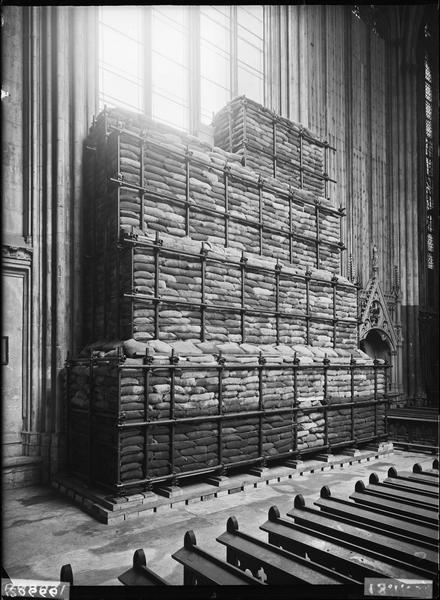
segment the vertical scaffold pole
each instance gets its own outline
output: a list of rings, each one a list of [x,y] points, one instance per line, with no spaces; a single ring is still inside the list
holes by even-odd
[[[179,361],[179,357],[175,353],[174,349],[172,349],[170,359],[170,419],[170,454],[169,452],[170,459],[169,463],[170,467],[170,474],[173,476],[171,482],[171,486],[178,486],[179,484],[175,469],[175,367]]]
[[[200,315],[200,338],[203,343],[205,341],[206,317],[206,260],[208,252],[205,246],[204,242],[202,242],[200,253],[201,279],[201,292]]]
[[[306,345],[310,345],[310,317],[311,319],[310,310],[310,286],[311,272],[308,268],[305,274],[306,300],[306,312],[305,316],[306,324]]]
[[[289,206],[289,262],[292,263],[293,259],[293,211],[292,207],[293,197],[293,192],[289,183],[289,192],[288,196]]]
[[[159,290],[160,268],[160,249],[164,241],[159,238],[159,232],[156,232],[156,235],[154,245],[154,297],[153,301],[154,305],[154,325],[155,339],[159,339],[160,332],[159,321],[159,311],[160,303]]]
[[[264,410],[264,400],[263,377],[263,373],[264,367],[267,361],[263,356],[260,350],[258,361],[258,371],[259,393],[259,399],[258,410],[260,411],[259,418],[258,443],[258,449],[259,457],[261,460],[261,467],[265,468],[266,464],[266,459],[264,455],[263,438],[263,423],[264,417],[262,413]]]
[[[145,424],[144,429],[144,452],[143,475],[143,479],[149,479],[149,424],[150,420],[149,411],[149,396],[151,372],[151,366],[153,362],[153,357],[149,353],[149,348],[147,347],[143,360],[144,370],[143,368],[144,382],[144,420]],[[151,491],[152,487],[151,482],[147,482],[145,485],[145,491]]]
[[[330,365],[330,361],[326,353],[323,362],[324,383],[323,390],[323,397],[324,423],[324,445],[327,449],[327,452],[330,453],[331,449],[329,439],[328,409],[329,404],[328,391],[328,370]]]
[[[263,253],[263,200],[262,196],[264,183],[264,179],[259,174],[257,183],[258,195],[258,199],[259,219],[258,223],[259,237],[259,254],[262,255]]]
[[[126,417],[126,413],[122,411],[121,400],[121,373],[122,371],[121,366],[125,361],[125,355],[121,346],[119,346],[118,349],[117,376],[117,404],[118,424],[120,424],[124,421]],[[120,486],[121,484],[121,442],[120,429],[118,426],[117,433],[118,437],[117,442],[117,470],[116,477],[117,485]]]
[[[320,270],[320,206],[321,204],[319,200],[315,199],[315,216],[316,238],[315,242],[316,248],[316,268]]]
[[[280,291],[280,277],[282,266],[277,260],[275,267],[275,299],[276,303],[275,307],[276,327],[276,342],[278,346],[280,343],[280,297],[279,299]]]
[[[333,330],[333,341],[332,346],[334,350],[336,347],[337,323],[336,300],[336,294],[338,281],[338,277],[334,274],[331,280],[332,290],[332,304],[333,316],[332,320]]]
[[[229,243],[229,216],[230,218],[229,209],[229,180],[231,168],[229,164],[225,163],[223,170],[224,178],[224,217],[225,239],[225,247],[228,247]]]
[[[298,452],[298,402],[298,385],[297,381],[298,377],[298,370],[300,362],[295,351],[292,368],[293,368],[293,390],[294,394],[293,409],[293,451]]]
[[[225,466],[223,460],[223,423],[222,416],[224,412],[223,397],[223,379],[225,360],[220,349],[219,354],[217,358],[218,368],[218,413],[219,417],[218,424],[218,463],[220,467],[219,475],[222,476],[226,474]]]
[[[245,298],[245,289],[246,269],[246,265],[248,260],[245,256],[243,250],[240,261],[241,275],[241,306],[240,310],[241,316],[241,333],[242,343],[245,343],[246,335],[246,330],[245,321],[246,317]]]

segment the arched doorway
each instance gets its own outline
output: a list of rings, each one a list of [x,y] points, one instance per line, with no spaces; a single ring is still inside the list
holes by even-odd
[[[386,334],[377,329],[371,329],[363,340],[360,341],[361,350],[365,352],[369,356],[374,359],[374,358],[386,360],[389,363],[391,363],[391,358],[392,350],[389,342],[388,342]]]
[[[390,366],[388,377],[388,382],[387,391],[393,390],[393,382],[395,385],[395,373],[394,373],[396,353],[386,333],[380,329],[374,328],[369,330],[365,337],[360,342],[360,348],[371,358],[385,360]]]

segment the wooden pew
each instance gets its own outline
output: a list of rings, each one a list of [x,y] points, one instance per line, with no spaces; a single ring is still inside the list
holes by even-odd
[[[195,535],[191,529],[185,534],[183,547],[171,556],[184,566],[184,585],[265,585],[262,581],[252,576],[245,573],[236,567],[219,559],[197,546]]]
[[[375,511],[383,513],[387,512],[407,521],[434,526],[438,527],[438,515],[435,509],[427,508],[423,508],[413,504],[409,504],[402,501],[392,500],[383,495],[375,495],[371,489],[369,490],[361,480],[357,480],[355,487],[355,492],[348,497],[361,505],[372,507]]]
[[[69,583],[72,587],[74,583],[73,578],[73,571],[70,563],[62,566],[60,570],[60,582],[64,582]]]
[[[289,511],[287,515],[294,518],[295,523],[317,532],[318,535],[322,534],[329,535],[340,541],[352,543],[353,539],[357,540],[356,544],[379,555],[394,559],[400,563],[405,563],[409,566],[429,571],[437,569],[439,555],[436,544],[408,540],[406,534],[386,531],[378,527],[376,523],[360,523],[345,517],[343,513],[339,514],[330,513],[306,506],[302,496],[298,494],[295,498],[294,510]]]
[[[289,585],[300,584],[331,585],[347,583],[361,583],[361,581],[333,571],[320,563],[316,563],[303,557],[262,541],[248,534],[239,531],[238,523],[236,517],[230,517],[227,522],[227,531],[217,538],[219,542],[225,545],[227,550],[227,562],[244,570],[249,569],[256,578],[262,568],[266,576],[266,583],[272,585]]]
[[[380,483],[378,475],[375,473],[371,473],[369,479],[369,485],[365,486],[365,493],[369,493],[390,499],[416,506],[422,508],[427,508],[433,510],[438,511],[438,497],[424,494],[423,491],[418,492],[415,488],[399,488],[397,489],[384,483]]]
[[[357,537],[348,535],[348,541],[342,540],[331,534],[327,534],[290,521],[281,518],[277,506],[273,506],[269,509],[268,520],[259,528],[268,533],[269,542],[294,553],[309,557],[312,561],[329,567],[344,575],[363,583],[365,577],[377,577],[416,578],[422,576],[429,576],[430,572],[401,562],[360,546]],[[295,507],[299,504],[297,495],[295,499]],[[304,500],[301,495],[303,506],[305,506]],[[390,544],[397,541],[389,540]],[[413,557],[407,557],[408,561]]]
[[[134,552],[133,559],[133,566],[118,577],[119,581],[128,586],[146,586],[165,585],[169,585],[168,582],[159,576],[147,567],[145,554],[142,549],[138,549]]]
[[[437,492],[438,490],[438,482],[434,479],[430,477],[426,477],[422,475],[407,471],[401,471],[397,472],[395,468],[391,467],[388,471],[388,475],[391,477],[395,477],[400,480],[404,480],[416,484],[420,484],[431,488]]]
[[[431,469],[423,470],[421,465],[417,462],[413,467],[413,473],[420,475],[438,479],[439,476],[438,469]]]
[[[357,504],[338,498],[332,497],[328,487],[324,486],[321,490],[321,498],[313,503],[322,510],[333,515],[339,515],[355,523],[374,527],[382,531],[385,535],[390,532],[398,534],[403,538],[419,543],[428,544],[432,549],[436,549],[437,541],[437,534],[432,525],[415,520],[403,519],[401,517],[389,512],[375,510],[374,508]]]
[[[387,486],[391,486],[397,489],[402,489],[406,490],[411,491],[432,497],[438,498],[439,494],[438,489],[432,486],[417,482],[413,480],[403,477],[399,477],[395,467],[390,467],[388,471],[388,477],[384,479],[382,483]]]

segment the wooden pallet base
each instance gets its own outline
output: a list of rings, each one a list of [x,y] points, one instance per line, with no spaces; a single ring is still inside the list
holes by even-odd
[[[276,483],[301,476],[305,473],[319,473],[325,470],[347,468],[353,464],[371,461],[391,454],[393,449],[390,443],[359,451],[357,457],[348,454],[333,455],[336,459],[331,463],[312,458],[297,462],[296,467],[291,464],[271,467],[258,474],[247,472],[214,479],[208,478],[202,482],[179,486],[177,494],[175,490],[157,490],[158,494],[151,491],[116,497],[100,490],[88,487],[79,479],[62,474],[57,475],[52,482],[52,487],[67,496],[85,512],[104,524],[112,524],[158,512],[164,512],[176,507],[188,505],[197,502],[210,500],[249,489]]]

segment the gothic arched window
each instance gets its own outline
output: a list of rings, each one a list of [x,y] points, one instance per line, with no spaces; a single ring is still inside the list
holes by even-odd
[[[185,131],[196,132],[200,125],[205,126],[209,124],[214,113],[235,96],[243,94],[260,103],[264,104],[264,6],[260,5],[199,5],[147,5],[143,6],[103,6],[99,8],[99,105],[120,105],[144,113],[156,119]]]

